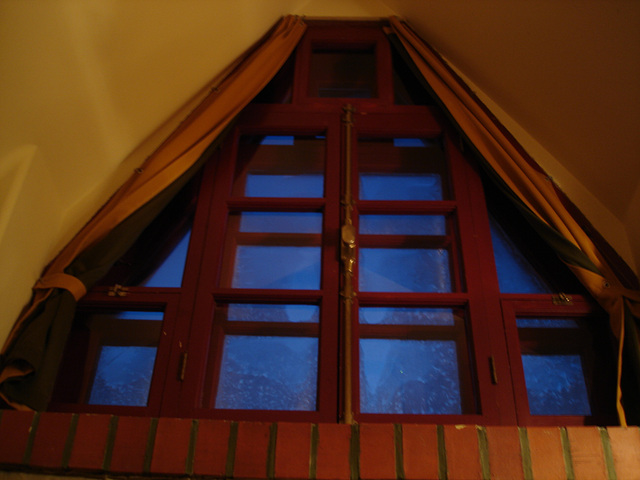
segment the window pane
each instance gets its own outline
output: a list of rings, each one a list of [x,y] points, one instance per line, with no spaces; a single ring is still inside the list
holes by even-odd
[[[446,160],[442,149],[436,140],[407,138],[409,139],[359,139],[358,144],[359,195],[360,200],[408,200],[431,201],[449,199],[448,186],[448,177],[446,171]]]
[[[215,404],[216,408],[272,410],[298,410],[311,411],[316,409],[318,342],[317,338],[292,337],[226,336],[225,341],[219,383]]]
[[[162,329],[163,312],[126,310],[114,311],[93,311],[79,310],[74,320],[61,365],[53,398],[55,402],[84,403],[102,405],[146,406],[152,378],[156,355]]]
[[[437,175],[431,174],[413,174],[409,175],[386,173],[360,173],[360,199],[365,200],[392,200],[396,201],[411,200],[438,200],[442,199],[442,188],[440,179]]]
[[[594,381],[593,370],[593,359],[594,349],[600,348],[592,343],[591,327],[595,326],[594,319],[587,320],[579,318],[524,317],[516,319],[520,342],[521,355],[530,412],[533,415],[592,415],[587,384]],[[599,360],[603,365],[607,363],[606,357]],[[608,341],[605,335],[603,342]]]
[[[360,215],[359,220],[359,234],[407,235],[446,235],[446,224],[445,217],[440,215]]]
[[[324,188],[324,169],[325,141],[323,137],[317,136],[245,136],[241,137],[238,149],[238,158],[232,195],[253,197],[319,198],[323,196]]]
[[[322,214],[311,212],[244,212],[233,216],[240,216],[240,232],[292,233],[322,233]]]
[[[494,219],[490,217],[491,234],[495,259],[499,282],[500,291],[504,293],[552,293],[552,290],[514,243],[511,241],[506,233]]]
[[[223,256],[223,274],[220,285],[236,288],[281,289],[319,289],[321,273],[321,250],[322,214],[314,212],[244,212],[230,215],[227,232],[227,246]]]
[[[318,323],[319,319],[319,306],[315,305],[281,304],[230,304],[219,307],[219,313],[228,321],[292,322],[297,323]]]
[[[117,260],[107,274],[99,281],[100,285],[111,287],[116,284],[128,286],[158,287],[177,288],[181,287],[193,221],[198,190],[201,178],[201,174],[196,174],[143,231],[124,255]]]
[[[237,247],[231,287],[236,288],[293,289],[320,289],[321,247],[313,247],[241,245]]]
[[[359,307],[359,321],[361,324],[406,325],[433,325],[454,326],[456,319],[463,318],[455,314],[454,309],[446,308],[397,307]]]
[[[517,318],[516,322],[517,328],[574,328],[576,329],[581,327],[576,320],[569,318]]]
[[[367,49],[355,50],[313,49],[311,56],[311,62],[309,74],[309,96],[316,97],[334,98],[338,97],[361,98],[371,98],[377,96],[375,51],[372,47]]]
[[[361,413],[428,414],[459,414],[463,413],[456,342],[452,340],[407,340],[385,339],[361,339],[360,344],[360,397]]]
[[[157,348],[153,347],[129,346],[101,346],[97,367],[88,404],[104,405],[146,406],[155,360]]]
[[[319,174],[299,174],[295,175],[270,173],[271,174],[259,173],[248,173],[246,179],[245,196],[250,197],[297,197],[301,198],[312,197],[322,197],[323,187],[323,177]]]
[[[522,359],[530,411],[532,415],[587,415],[591,414],[586,384],[580,355],[537,355],[523,354]]]
[[[441,249],[380,248],[361,248],[359,256],[359,285],[360,291],[376,292],[435,292],[440,293],[451,292],[452,288],[450,273],[449,255],[447,250]]]
[[[178,288],[181,286],[190,238],[191,230],[188,230],[176,244],[172,248],[163,260],[148,277],[138,285],[148,287],[169,287]]]

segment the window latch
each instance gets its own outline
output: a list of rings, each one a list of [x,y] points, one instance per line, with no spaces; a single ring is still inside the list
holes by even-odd
[[[128,287],[125,287],[121,285],[117,284],[113,285],[115,286],[110,287],[107,294],[108,296],[112,296],[123,297],[128,295],[129,291]]]
[[[561,293],[552,296],[552,303],[555,305],[571,305],[573,304],[572,299],[572,297],[566,294],[561,292]]]
[[[184,381],[186,372],[188,353],[183,351],[180,357],[180,361],[178,373],[178,379],[180,382]]]
[[[490,356],[489,359],[490,372],[491,376],[491,380],[492,384],[497,385],[498,383],[497,371],[496,367],[495,358],[492,356]]]

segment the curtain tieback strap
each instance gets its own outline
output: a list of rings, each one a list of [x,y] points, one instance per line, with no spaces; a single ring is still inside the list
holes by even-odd
[[[38,280],[33,288],[41,290],[44,289],[61,288],[69,291],[74,297],[77,302],[82,297],[88,292],[85,286],[78,278],[68,274],[62,273],[55,273],[46,275]]]

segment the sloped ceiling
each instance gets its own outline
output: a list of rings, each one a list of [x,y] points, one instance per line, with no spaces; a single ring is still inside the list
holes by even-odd
[[[380,17],[395,14],[405,19],[458,69],[545,168],[632,266],[640,261],[640,157],[638,143],[640,123],[640,2],[633,0],[141,0],[46,1],[1,0],[0,5],[0,163],[0,188],[10,193],[0,205],[0,259],[12,261],[0,286],[17,309],[46,261],[94,211],[132,169],[126,158],[141,142],[212,77],[267,30],[283,14],[340,17]],[[28,236],[33,246],[28,256],[17,249]],[[12,272],[27,265],[27,272],[15,277]]]
[[[417,2],[402,0],[389,0],[385,2],[408,19],[420,33],[536,139],[567,168],[619,218],[623,220],[640,179],[640,149],[638,143],[640,120],[640,9],[639,2],[595,1],[483,1]]]

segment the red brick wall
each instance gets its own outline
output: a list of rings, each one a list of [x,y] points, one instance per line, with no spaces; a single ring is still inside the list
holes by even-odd
[[[602,427],[488,427],[441,425],[362,424],[353,426],[333,424],[236,422],[164,418],[156,419],[102,415],[0,411],[0,469],[77,475],[116,474],[177,476],[194,475],[218,478],[277,479],[439,479],[558,479],[575,478],[632,480],[640,478],[640,428]]]

